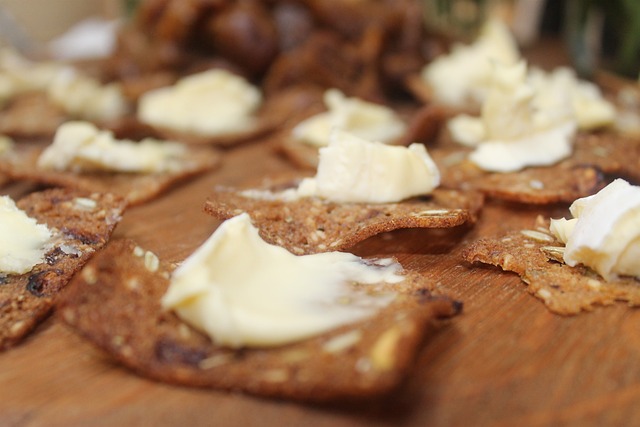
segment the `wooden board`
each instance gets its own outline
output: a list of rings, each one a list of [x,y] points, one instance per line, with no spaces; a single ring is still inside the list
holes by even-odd
[[[203,425],[232,426],[271,425],[340,426],[373,425],[447,426],[580,425],[640,425],[640,311],[620,304],[573,317],[563,317],[550,313],[540,301],[528,294],[518,277],[493,268],[468,266],[460,258],[461,249],[476,237],[505,232],[512,227],[530,227],[536,215],[565,216],[567,206],[527,209],[490,202],[477,226],[446,231],[404,230],[369,239],[353,250],[358,255],[395,255],[406,268],[418,270],[464,303],[463,314],[443,324],[426,342],[408,381],[398,392],[379,401],[355,405],[309,405],[256,398],[243,395],[171,386],[141,378],[119,366],[52,317],[21,345],[0,355],[0,426],[54,426]],[[286,162],[275,155],[267,143],[242,146],[227,153],[222,169],[178,187],[158,200],[129,210],[113,237],[130,237],[168,261],[183,259],[212,232],[219,223],[202,212],[202,204],[214,184],[234,185],[250,178],[291,168]],[[25,191],[25,186],[14,186],[5,191],[15,196]]]

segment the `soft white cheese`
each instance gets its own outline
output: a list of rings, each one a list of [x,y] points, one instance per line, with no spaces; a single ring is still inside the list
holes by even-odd
[[[150,125],[198,135],[209,136],[248,131],[255,125],[255,113],[263,101],[259,90],[241,77],[224,70],[216,69],[192,75],[182,79],[173,86],[156,89],[146,93],[140,98],[137,115],[140,120]]]
[[[447,124],[453,139],[469,146],[477,146],[476,150],[468,157],[481,168],[488,171],[501,172],[516,171],[528,166],[551,165],[569,156],[572,152],[573,140],[577,126],[568,91],[562,88],[559,83],[535,90],[526,80],[526,64],[522,62],[512,66],[496,66],[489,93],[482,107],[481,115],[478,119],[465,115],[454,118]]]
[[[46,169],[63,170],[68,170],[76,172],[91,171],[106,171],[140,173],[155,173],[171,171],[178,169],[185,152],[185,147],[178,143],[146,139],[139,142],[115,139],[111,131],[102,131],[92,124],[87,122],[76,121],[63,123],[57,131],[52,144],[45,149],[38,159],[38,167]]]
[[[604,98],[599,88],[594,84],[590,82],[578,79],[575,71],[567,67],[559,67],[548,73],[538,68],[531,68],[529,74],[529,81],[536,90],[551,94],[555,93],[545,88],[548,86],[569,92],[571,103],[578,125],[580,129],[588,130],[610,125],[614,123],[616,116],[616,111],[615,106]]]
[[[565,243],[564,261],[571,266],[582,264],[593,269],[608,281],[614,279],[619,275],[633,276],[640,279],[640,187],[631,185],[622,179],[617,179],[595,195],[576,200],[571,206],[570,211],[574,219],[551,219],[550,231],[560,240]]]
[[[509,29],[503,22],[496,20],[490,20],[484,26],[478,38],[472,45],[455,45],[449,54],[440,56],[424,67],[421,73],[421,77],[433,93],[434,101],[443,104],[460,108],[467,108],[471,105],[478,106],[485,100],[492,73],[492,63],[507,65],[515,64],[521,58],[516,42]]]
[[[96,121],[106,121],[118,118],[127,113],[128,106],[119,84],[113,83],[104,85],[95,79],[81,74],[72,68],[66,68],[58,73],[47,89],[49,98],[71,116],[82,119]]]
[[[14,201],[8,196],[0,196],[0,273],[11,274],[21,274],[29,272],[33,267],[43,261],[47,245],[52,235],[46,225],[40,224],[17,207]]]
[[[174,271],[169,288],[161,300],[164,308],[173,310],[187,323],[208,334],[215,343],[232,347],[253,346],[275,346],[297,341],[370,317],[393,300],[394,294],[376,292],[376,283],[400,283],[403,279],[401,265],[390,260],[381,260],[380,264],[373,265],[351,254],[336,252],[296,256],[281,247],[269,244],[262,240],[247,214],[242,214],[224,222],[203,244]]]
[[[420,195],[430,194],[440,183],[440,173],[423,144],[414,143],[407,147],[386,145],[376,142],[370,142],[336,129],[332,133],[329,146],[320,149],[318,170],[315,177],[303,180],[297,190],[297,195],[305,197],[314,196],[341,203],[389,203]]]
[[[103,85],[95,79],[85,76],[71,67],[53,62],[33,62],[26,59],[11,50],[1,50],[0,55],[0,105],[14,97],[26,92],[45,92],[50,100],[72,116],[84,119],[105,121],[119,117],[127,113],[127,103],[118,84]]]
[[[301,122],[293,128],[292,133],[293,138],[301,142],[320,147],[328,145],[331,131],[335,128],[340,129],[367,140],[389,143],[400,137],[406,131],[406,125],[393,110],[383,105],[372,103],[353,97],[349,98],[337,89],[328,89],[323,96],[327,111],[311,117]]]

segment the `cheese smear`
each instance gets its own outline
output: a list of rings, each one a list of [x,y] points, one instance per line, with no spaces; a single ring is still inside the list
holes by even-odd
[[[617,179],[596,194],[576,200],[569,208],[573,219],[551,219],[550,230],[560,241],[566,244],[564,255],[564,262],[571,266],[582,264],[595,270],[606,280],[614,280],[620,275],[640,278],[640,187],[631,185],[622,179]]]
[[[247,131],[255,125],[255,113],[263,101],[259,90],[244,79],[225,70],[215,69],[188,76],[180,80],[173,86],[156,89],[146,93],[140,98],[137,115],[140,120],[150,125],[172,129],[177,131],[205,136],[212,136]]]
[[[15,202],[8,196],[0,196],[0,273],[11,274],[21,274],[29,272],[34,266],[42,262],[47,249],[47,245],[53,235],[46,225],[39,224],[16,206]]]
[[[148,138],[139,142],[115,139],[111,131],[102,131],[89,122],[76,121],[63,123],[57,130],[53,143],[44,150],[40,156],[37,164],[40,169],[67,170],[75,172],[106,171],[136,173],[156,173],[173,171],[179,169],[186,150],[184,146],[178,143],[157,140]]]
[[[73,68],[65,65],[53,62],[32,62],[10,50],[1,50],[0,55],[0,105],[14,97],[27,92],[41,92],[46,93],[49,99],[69,114],[78,118],[89,120],[107,121],[124,115],[129,108],[119,85],[115,83],[104,85],[98,81],[79,72]]]
[[[484,170],[496,172],[508,172],[520,170],[528,166],[541,166],[554,164],[570,155],[573,147],[573,138],[577,129],[577,125],[568,91],[558,83],[554,85],[548,85],[537,90],[527,82],[526,65],[524,61],[512,66],[504,66],[496,65],[493,81],[479,118],[463,115],[456,117],[448,122],[447,126],[454,140],[466,145],[476,147],[475,151],[470,154],[469,159]]]
[[[247,213],[243,213],[226,221],[189,257],[174,271],[169,287],[161,302],[165,309],[174,310],[179,317],[192,326],[208,334],[215,343],[232,347],[254,346],[261,347],[276,346],[305,339],[372,316],[395,298],[393,292],[377,293],[375,284],[403,282],[402,266],[391,260],[379,260],[378,264],[371,264],[352,254],[340,252],[332,252],[300,256],[294,255],[281,247],[263,242]]]
[[[357,98],[349,98],[337,89],[330,89],[325,92],[324,99],[327,111],[311,117],[298,124],[292,131],[293,138],[301,142],[320,147],[328,145],[332,129],[337,128],[367,140],[389,143],[402,136],[406,129],[405,123],[397,116],[393,110],[383,105],[367,102]]]
[[[508,27],[500,20],[489,20],[483,28],[478,38],[472,45],[455,45],[449,54],[440,56],[424,67],[421,73],[421,77],[431,90],[435,101],[442,104],[460,108],[467,108],[470,103],[475,106],[481,105],[487,95],[487,89],[491,80],[492,70],[492,64],[513,65],[520,59],[520,54],[515,40]]]

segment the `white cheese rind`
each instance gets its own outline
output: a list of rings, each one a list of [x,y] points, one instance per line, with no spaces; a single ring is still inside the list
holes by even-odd
[[[316,176],[303,181],[297,191],[299,196],[314,196],[341,203],[387,203],[400,201],[415,196],[429,194],[440,184],[440,173],[423,144],[412,144],[408,147],[387,145],[364,140],[343,131],[333,130],[330,145],[320,149],[319,163]]]
[[[148,139],[138,142],[116,139],[110,131],[102,131],[89,122],[76,121],[63,123],[57,131],[52,144],[45,149],[38,159],[38,167],[45,169],[62,170],[67,170],[75,172],[104,171],[135,173],[157,173],[174,171],[179,169],[186,151],[185,147],[178,143]]]
[[[504,66],[496,65],[494,76],[489,93],[482,107],[481,117],[476,118],[464,115],[454,118],[447,124],[453,139],[467,146],[476,146],[476,150],[469,156],[470,160],[484,170],[495,172],[508,172],[517,171],[529,166],[544,166],[554,164],[570,155],[573,148],[573,140],[577,127],[568,90],[558,86],[559,81],[540,88],[534,88],[527,80],[527,70],[524,61],[512,66]]]
[[[329,142],[331,131],[336,128],[350,133],[364,139],[385,143],[389,143],[402,136],[406,129],[406,125],[393,110],[383,105],[372,103],[353,97],[349,98],[337,89],[328,89],[324,95],[324,99],[327,111],[311,117],[299,123],[292,131],[292,135],[295,140],[318,147],[327,146]]]
[[[36,265],[43,262],[48,243],[53,235],[45,224],[38,224],[36,220],[30,217],[16,206],[15,202],[8,196],[0,196],[0,273],[7,274],[23,274],[28,272]]]
[[[241,77],[220,69],[215,69],[185,77],[172,86],[157,89],[147,92],[140,98],[137,114],[141,121],[150,125],[203,136],[212,136],[249,131],[255,126],[255,114],[262,102],[260,90]]]
[[[164,308],[174,310],[181,319],[209,335],[215,343],[232,347],[255,346],[276,346],[305,339],[369,317],[393,300],[393,293],[376,293],[375,285],[381,283],[400,283],[403,279],[402,266],[389,260],[379,265],[368,264],[354,255],[340,252],[295,256],[281,247],[269,244],[262,240],[247,214],[242,214],[224,222],[202,245],[174,271],[169,288],[161,300]]]
[[[566,244],[563,260],[570,266],[582,264],[592,268],[607,280],[612,280],[621,275],[640,277],[640,187],[631,185],[622,179],[617,179],[595,195],[576,200],[570,207],[570,211],[574,218],[569,220],[551,220],[550,231]]]

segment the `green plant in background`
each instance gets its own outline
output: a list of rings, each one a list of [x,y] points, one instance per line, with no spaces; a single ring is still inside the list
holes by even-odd
[[[567,0],[567,5],[565,21],[569,46],[574,60],[575,66],[579,73],[586,76],[590,76],[600,67],[605,67],[617,73],[630,77],[637,78],[640,70],[640,1],[636,0]]]
[[[128,18],[134,17],[133,16],[141,0],[123,0],[125,15]]]

